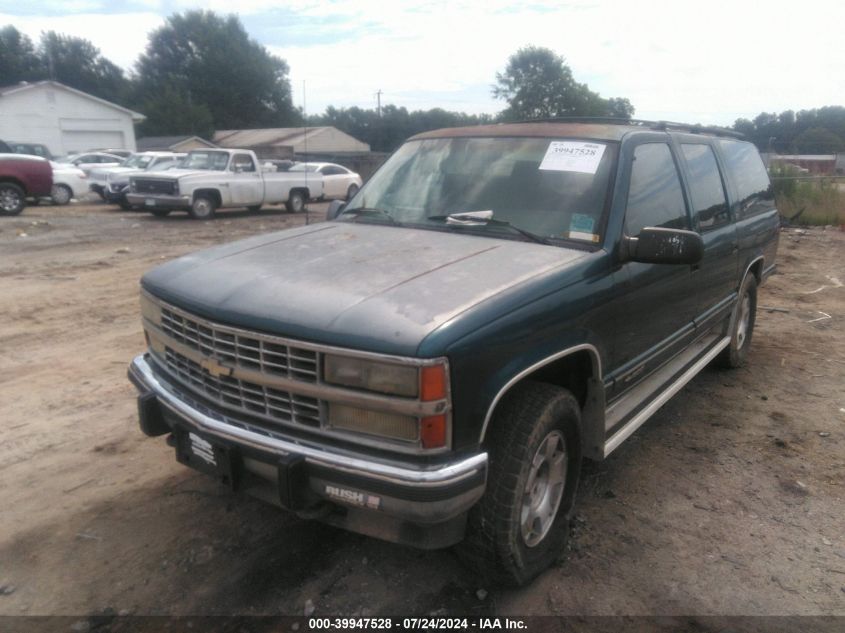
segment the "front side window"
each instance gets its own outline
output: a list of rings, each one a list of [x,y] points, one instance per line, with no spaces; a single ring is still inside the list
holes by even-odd
[[[233,156],[233,171],[240,172],[255,172],[255,166],[252,159],[249,155],[241,154]]]
[[[705,230],[727,224],[730,220],[726,197],[715,156],[711,147],[705,144],[685,144],[681,145],[682,150],[689,175],[689,182],[691,199],[699,228]]]
[[[631,172],[631,178],[626,211],[626,234],[632,237],[637,237],[644,227],[658,227],[676,229],[689,229],[686,206],[678,173],[669,146],[664,143],[648,143],[635,147]]]
[[[507,137],[456,137],[411,141],[402,146],[374,176],[344,212],[345,216],[361,209],[360,221],[368,209],[390,217],[390,221],[425,229],[461,231],[508,239],[525,239],[513,226],[548,241],[567,240],[596,244],[601,241],[605,206],[618,148],[616,143],[570,139]],[[473,213],[487,220],[460,224],[447,216]],[[373,221],[380,221],[377,214],[372,213]]]

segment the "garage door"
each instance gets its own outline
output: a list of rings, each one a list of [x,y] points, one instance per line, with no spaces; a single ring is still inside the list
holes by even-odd
[[[96,149],[111,148],[117,149],[125,147],[124,136],[123,132],[119,131],[104,131],[62,130],[62,143],[64,152],[68,154],[76,152],[82,152]]]

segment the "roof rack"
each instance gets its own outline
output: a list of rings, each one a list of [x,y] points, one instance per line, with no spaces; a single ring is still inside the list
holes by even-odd
[[[717,126],[705,126],[698,124],[689,124],[667,121],[654,121],[628,118],[612,117],[566,116],[553,118],[524,120],[519,123],[535,123],[539,122],[560,123],[584,123],[609,124],[633,126],[662,131],[681,131],[696,134],[710,134],[716,136],[732,137],[740,139],[745,138],[744,134],[728,128]]]

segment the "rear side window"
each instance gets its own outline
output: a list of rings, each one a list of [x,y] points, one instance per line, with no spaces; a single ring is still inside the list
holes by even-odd
[[[688,229],[688,220],[686,207],[676,166],[668,145],[664,143],[649,143],[635,147],[626,212],[626,234],[635,238],[644,227],[658,227],[678,229]]]
[[[698,220],[698,225],[701,230],[705,230],[727,224],[730,220],[728,206],[717,163],[712,148],[705,144],[681,144],[689,176],[690,193],[695,214]]]
[[[755,146],[747,142],[734,140],[722,139],[719,142],[731,177],[736,185],[739,204],[739,217],[746,217],[770,209],[774,198],[773,191],[765,166]]]

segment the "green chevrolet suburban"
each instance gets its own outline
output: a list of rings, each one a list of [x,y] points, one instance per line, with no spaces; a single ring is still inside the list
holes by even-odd
[[[423,549],[453,546],[491,580],[525,584],[549,565],[564,546],[583,459],[603,460],[711,361],[733,368],[745,363],[754,327],[757,289],[774,270],[779,223],[767,172],[755,147],[728,130],[643,121],[571,120],[445,129],[408,139],[348,204],[332,203],[328,222],[257,236],[177,259],[148,272],[141,281],[141,308],[148,349],[132,361],[128,375],[137,388],[141,430],[149,436],[167,435],[178,461],[304,517]]]

